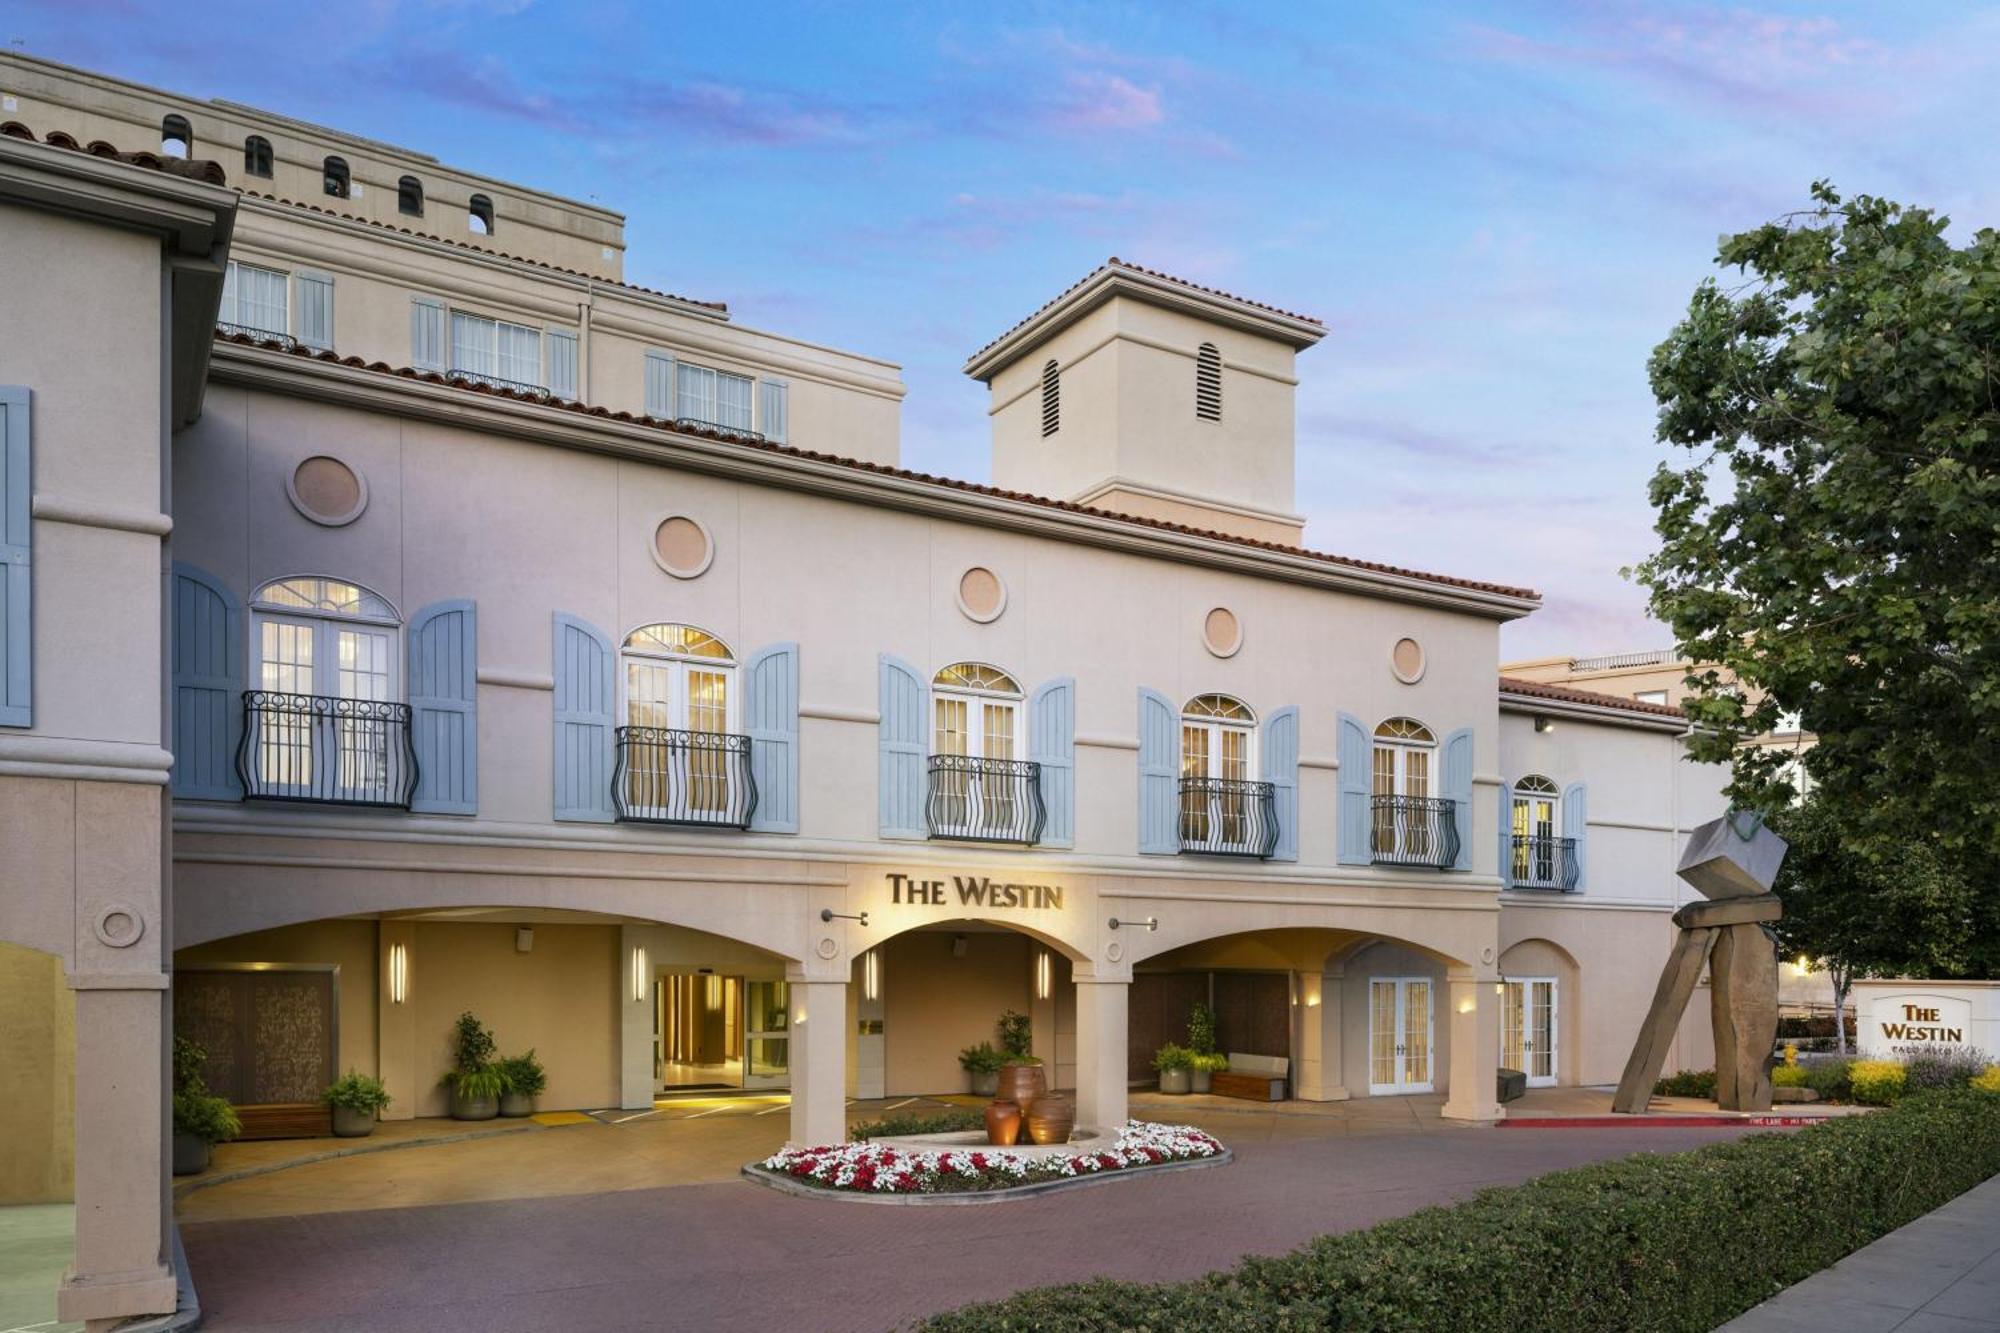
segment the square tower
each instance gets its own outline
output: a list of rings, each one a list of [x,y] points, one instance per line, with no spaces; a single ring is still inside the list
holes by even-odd
[[[1113,259],[970,358],[963,371],[989,386],[994,484],[1114,511],[1290,545],[1300,544],[1303,522],[1295,506],[1295,356],[1326,333],[1318,321]]]

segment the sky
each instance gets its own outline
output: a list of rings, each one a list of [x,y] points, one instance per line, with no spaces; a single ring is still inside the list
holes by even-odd
[[[543,0],[379,0],[357,5],[11,0],[0,12],[0,39],[18,49],[197,96],[227,98],[429,152],[452,164],[624,212],[627,280],[729,305],[737,321],[892,360],[904,367],[903,463],[919,470],[987,480],[986,391],[959,371],[967,355],[1112,255],[1324,320],[1328,336],[1299,359],[1297,503],[1315,549],[1542,590],[1543,610],[1502,630],[1502,657],[1639,650],[1671,643],[1621,571],[1654,547],[1645,483],[1661,460],[1645,363],[1712,266],[1718,238],[1806,206],[1815,178],[1950,214],[1956,240],[2000,219],[2000,8],[1965,5],[1371,4],[648,4]]]

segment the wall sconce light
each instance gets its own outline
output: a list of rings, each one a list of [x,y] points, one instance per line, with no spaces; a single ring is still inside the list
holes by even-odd
[[[1534,720],[1534,729],[1537,734],[1549,734],[1555,730],[1555,722],[1553,718],[1537,716]]]
[[[524,926],[517,928],[515,946],[518,953],[528,953],[532,951],[534,939],[534,931],[532,927]]]
[[[408,991],[408,960],[406,946],[401,943],[391,943],[389,957],[389,989],[391,1002],[399,1005],[406,1002]]]
[[[1157,918],[1148,918],[1142,921],[1121,921],[1118,917],[1109,918],[1108,927],[1114,931],[1126,927],[1142,928],[1150,932],[1158,930]]]
[[[838,913],[829,908],[823,908],[820,913],[820,918],[823,923],[830,923],[834,920],[839,919],[855,920],[862,928],[868,925],[868,911],[856,914]]]
[[[1052,992],[1052,958],[1048,950],[1042,949],[1037,951],[1035,970],[1035,998],[1042,1000],[1050,999]]]
[[[634,945],[631,951],[630,964],[630,997],[633,1003],[642,1003],[646,998],[649,967],[647,951],[642,945]]]
[[[879,998],[879,964],[877,950],[871,949],[863,954],[863,999],[873,1002]]]

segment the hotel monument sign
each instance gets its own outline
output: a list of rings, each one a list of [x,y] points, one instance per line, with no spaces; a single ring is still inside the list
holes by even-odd
[[[1925,1047],[1948,1047],[1992,1053],[2000,1030],[2000,991],[1993,983],[1864,981],[1855,983],[1858,1046],[1864,1056],[1894,1058]]]
[[[1061,885],[997,880],[989,876],[957,874],[926,878],[891,872],[887,877],[892,904],[957,908],[959,915],[1000,915],[1014,911],[1062,910],[1065,892]]]

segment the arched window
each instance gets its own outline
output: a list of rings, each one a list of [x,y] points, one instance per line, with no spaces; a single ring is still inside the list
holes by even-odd
[[[252,135],[246,138],[244,144],[244,173],[249,176],[269,179],[273,176],[273,151],[271,143],[262,136]]]
[[[470,201],[468,211],[468,229],[475,235],[492,235],[495,230],[494,208],[491,199],[483,195],[473,195]]]
[[[1199,348],[1196,360],[1196,414],[1199,419],[1220,421],[1222,413],[1222,368],[1219,350],[1214,344],[1205,342]]]
[[[619,728],[619,807],[622,817],[650,822],[748,825],[751,799],[748,738],[736,734],[735,658],[727,644],[706,631],[683,624],[662,623],[644,626],[625,637],[621,652],[625,726]]]
[[[400,701],[400,620],[392,603],[355,582],[304,575],[275,581],[261,586],[251,600],[255,687],[246,697],[245,775],[252,796],[381,805],[407,805],[416,774],[409,759],[408,710]]]
[[[1045,363],[1042,373],[1042,417],[1041,434],[1045,437],[1055,434],[1060,427],[1060,374],[1057,360],[1051,359]]]
[[[1542,775],[1528,775],[1514,783],[1511,807],[1511,838],[1512,880],[1517,885],[1531,887],[1561,887],[1560,874],[1564,865],[1559,837],[1559,789],[1553,781]]]
[[[963,662],[944,667],[932,678],[933,738],[927,815],[934,836],[981,840],[1018,839],[1025,793],[1018,759],[1023,691],[1011,674],[987,663]]]
[[[1379,725],[1374,733],[1371,761],[1372,850],[1375,861],[1431,865],[1444,840],[1440,820],[1453,818],[1432,796],[1435,779],[1436,738],[1429,728],[1410,718],[1392,718]]]
[[[169,114],[163,118],[161,129],[161,144],[160,151],[162,156],[185,159],[191,155],[193,137],[190,123],[183,115]]]
[[[398,185],[398,210],[402,215],[418,217],[424,216],[424,195],[422,183],[417,177],[407,175],[400,178]]]
[[[1250,790],[1254,766],[1255,715],[1247,705],[1228,695],[1212,693],[1193,697],[1183,708],[1181,726],[1181,841],[1184,849],[1223,852],[1248,850],[1257,831]]]
[[[348,165],[343,159],[337,156],[326,156],[323,165],[323,191],[326,196],[345,198],[350,197],[351,187],[351,176]]]

